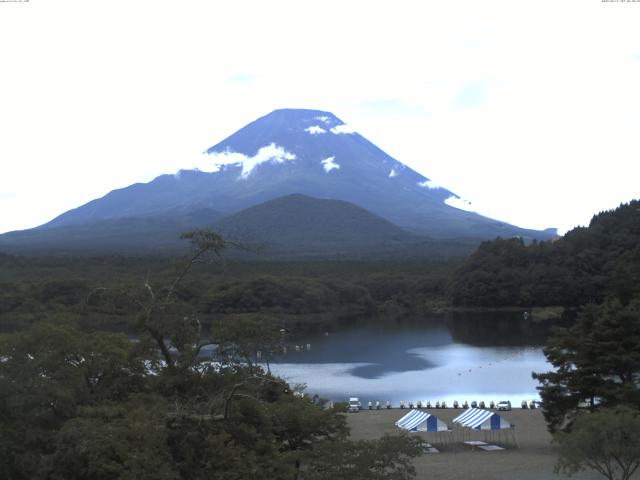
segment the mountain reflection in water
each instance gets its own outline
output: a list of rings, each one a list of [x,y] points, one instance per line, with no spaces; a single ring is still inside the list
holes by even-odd
[[[288,353],[272,359],[271,370],[293,383],[307,384],[307,392],[333,400],[342,400],[351,395],[382,402],[413,401],[457,400],[472,399],[490,401],[504,397],[513,401],[537,398],[536,383],[531,377],[531,372],[550,370],[541,349],[549,326],[523,320],[521,313],[460,314],[398,322],[358,324],[335,328],[330,332],[318,331],[287,335]]]

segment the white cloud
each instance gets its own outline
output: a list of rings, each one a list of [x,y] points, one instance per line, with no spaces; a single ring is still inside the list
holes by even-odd
[[[342,124],[331,128],[331,132],[335,134],[351,134],[356,133],[354,129],[348,125],[346,124]]]
[[[326,133],[326,130],[322,128],[319,126],[313,125],[315,126],[311,126],[305,129],[305,131],[311,134],[321,134]]]
[[[177,171],[174,176],[179,179],[185,170],[197,170],[202,172],[211,173],[218,172],[223,165],[243,165],[250,157],[240,153],[227,150],[223,152],[214,152],[210,154],[203,153],[190,160],[183,160],[185,167]]]
[[[257,78],[253,75],[245,73],[238,73],[233,75],[228,76],[228,80],[232,82],[245,83],[253,81]]]
[[[419,182],[418,184],[419,186],[431,189],[435,189],[442,188],[438,184],[431,180],[426,180],[422,182]]]
[[[462,210],[472,212],[476,211],[472,207],[470,202],[459,197],[455,196],[451,196],[445,200],[444,203],[452,207]]]
[[[228,151],[220,152],[213,152],[205,156],[203,160],[207,162],[207,165],[197,166],[196,169],[207,172],[215,172],[225,165],[237,165],[242,167],[241,178],[247,178],[257,165],[268,162],[283,163],[286,161],[291,161],[296,159],[296,155],[287,151],[282,147],[278,146],[273,142],[270,145],[260,148],[256,155],[250,157],[241,153]]]
[[[335,156],[331,156],[322,160],[321,162],[325,171],[327,173],[335,169],[340,169],[340,165],[334,162],[335,158]]]
[[[398,175],[395,169],[391,169],[391,170],[388,176],[390,177],[388,178],[392,178],[397,176]]]
[[[330,120],[328,116],[318,116],[314,118],[327,124],[331,123],[330,122]]]

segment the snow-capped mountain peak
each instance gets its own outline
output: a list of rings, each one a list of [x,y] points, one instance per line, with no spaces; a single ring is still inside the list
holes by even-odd
[[[351,202],[398,225],[435,237],[459,237],[492,238],[498,235],[507,236],[523,231],[515,227],[467,211],[469,203],[460,203],[460,197],[398,161],[366,139],[340,118],[327,111],[297,109],[281,109],[255,120],[204,152],[208,167],[202,170],[183,170],[175,175],[163,175],[150,182],[112,191],[108,195],[62,215],[46,226],[70,225],[105,219],[164,214],[198,208],[213,209],[224,214],[230,214],[271,199],[293,194]]]

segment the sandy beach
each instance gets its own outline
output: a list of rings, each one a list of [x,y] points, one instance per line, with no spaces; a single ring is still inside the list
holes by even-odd
[[[488,442],[506,447],[505,450],[488,452],[472,448],[463,444],[458,429],[454,430],[453,434],[415,433],[439,449],[440,453],[422,455],[415,460],[418,480],[431,478],[443,480],[456,479],[481,480],[509,479],[526,480],[541,480],[570,478],[560,474],[555,474],[553,470],[557,459],[557,455],[540,410],[527,410],[515,409],[507,412],[500,412],[503,418],[515,425],[517,447],[508,435],[501,435],[501,441]],[[348,414],[348,423],[351,429],[351,438],[355,440],[378,438],[386,433],[396,433],[400,430],[393,424],[409,411],[407,409],[375,410],[365,410]],[[451,420],[463,411],[454,409],[427,410],[451,426]],[[604,478],[591,471],[573,475],[572,479],[587,480]],[[453,435],[458,441],[444,442],[444,435]],[[483,434],[479,433],[476,438],[481,439]],[[498,440],[495,434],[492,440]],[[440,443],[435,435],[440,437]],[[638,474],[633,478],[640,478]]]

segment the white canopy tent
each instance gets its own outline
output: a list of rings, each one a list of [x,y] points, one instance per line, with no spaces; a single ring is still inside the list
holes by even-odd
[[[420,410],[412,410],[395,423],[398,427],[406,430],[413,431],[435,432],[448,431],[450,430],[446,423],[436,417],[436,416]]]
[[[457,423],[464,427],[481,430],[496,430],[513,428],[513,425],[509,422],[505,420],[495,412],[476,408],[472,408],[463,412],[463,413],[452,420],[453,423]]]
[[[498,440],[500,439],[502,431],[511,432],[514,442],[517,447],[517,440],[515,434],[515,425],[507,421],[495,412],[476,408],[472,408],[465,411],[452,420],[453,423],[467,428],[469,432],[474,431],[483,431],[486,439],[487,434],[491,434],[493,432],[497,432]],[[468,438],[471,439],[470,433]],[[464,429],[463,431],[463,439],[464,437]]]
[[[401,418],[394,424],[399,428],[413,432],[424,432],[435,435],[435,441],[439,442],[443,441],[448,442],[451,440],[449,433],[453,432],[446,423],[436,417],[436,416],[424,411],[415,409],[417,410],[412,410]]]

